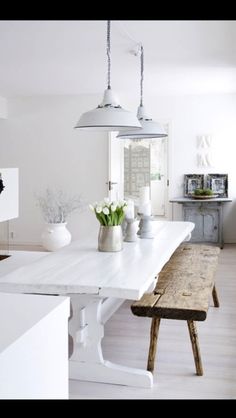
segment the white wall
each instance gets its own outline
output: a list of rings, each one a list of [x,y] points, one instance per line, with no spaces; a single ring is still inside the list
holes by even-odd
[[[6,98],[0,96],[0,119],[3,118],[3,119],[7,118],[7,102]]]
[[[40,243],[40,237],[44,223],[39,209],[36,205],[34,192],[43,191],[48,187],[55,186],[67,191],[72,194],[82,193],[83,198],[90,202],[102,199],[106,194],[107,187],[105,183],[107,179],[107,139],[104,133],[93,133],[83,132],[73,128],[81,113],[97,105],[99,98],[95,97],[61,96],[49,97],[22,98],[9,100],[9,115],[7,120],[0,121],[0,167],[19,167],[19,191],[20,197],[19,218],[10,222],[10,231],[14,232],[14,243]],[[73,239],[86,235],[90,229],[98,227],[98,223],[92,212],[87,209],[82,213],[73,213],[68,221],[68,228],[72,233]]]
[[[55,97],[19,99],[9,100],[9,120],[0,121],[0,167],[18,166],[20,170],[20,216],[18,220],[12,221],[10,227],[16,234],[15,240],[19,242],[39,242],[43,223],[39,210],[35,205],[33,193],[54,184],[75,192],[81,192],[90,202],[103,198],[106,194],[106,186],[108,166],[107,155],[107,135],[103,133],[91,133],[73,130],[73,126],[82,112],[96,106],[102,97],[86,96],[55,96]],[[183,195],[183,175],[190,173],[229,173],[229,194],[235,201],[225,205],[225,242],[236,242],[236,164],[235,160],[236,150],[236,94],[152,97],[145,94],[145,104],[149,114],[156,120],[170,122],[169,165],[170,182],[169,197],[177,197]],[[213,138],[217,164],[209,169],[197,168],[197,136],[210,134]],[[86,212],[82,214],[73,214],[68,224],[74,239],[80,236],[86,236],[90,229],[99,226],[92,213]],[[131,93],[126,95],[119,94],[120,102],[126,109],[136,111],[138,103],[138,94],[133,95],[134,99],[130,101]],[[180,219],[180,206],[175,205],[175,219]]]
[[[154,119],[161,122],[169,122],[170,126],[169,153],[169,176],[170,180],[169,195],[170,198],[183,196],[183,175],[193,173],[228,173],[229,177],[229,197],[233,198],[233,202],[225,204],[224,211],[224,234],[225,242],[236,242],[236,127],[236,94],[193,95],[177,96],[153,97],[145,94],[144,103],[149,115]],[[197,135],[212,135],[214,147],[215,166],[208,168],[199,168],[197,165]],[[175,204],[174,209],[174,220],[180,220],[182,205]],[[129,101],[128,105],[129,109],[137,107],[137,102]],[[169,207],[169,216],[171,219],[171,204]],[[126,97],[122,97],[122,102]]]

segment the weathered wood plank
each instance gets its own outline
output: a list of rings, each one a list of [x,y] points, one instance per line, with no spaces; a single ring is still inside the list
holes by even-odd
[[[219,299],[218,296],[217,291],[215,285],[213,286],[212,295],[215,308],[216,307],[220,307]]]
[[[205,245],[198,245],[183,244],[176,251],[160,273],[157,284],[153,293],[145,296],[139,301],[134,303],[131,307],[132,312],[136,315],[143,316],[176,319],[202,321],[206,319],[207,312],[209,305],[209,298],[212,292],[215,307],[219,303],[216,291],[213,287],[214,285],[214,275],[217,268],[219,249],[215,247],[209,247]],[[156,295],[159,298],[155,299]]]
[[[141,299],[133,303],[133,305],[138,306],[146,306],[150,307],[154,306],[156,302],[157,302],[160,297],[160,294],[156,295],[153,293],[147,293],[143,295]]]
[[[147,366],[147,370],[153,372],[154,370],[154,363],[156,354],[157,346],[157,342],[160,324],[161,319],[159,318],[153,318],[152,320],[150,332],[150,342],[148,359]]]
[[[198,338],[197,330],[195,322],[191,320],[189,320],[187,321],[189,332],[190,338],[192,346],[192,350],[193,352],[196,370],[196,374],[199,376],[202,376],[203,374],[203,370],[200,352],[200,348]]]
[[[132,313],[135,315],[142,316],[153,316],[149,314],[152,308],[161,296],[160,294],[148,293],[146,294],[144,294],[143,297],[139,300],[133,303],[131,306]]]
[[[193,251],[200,253],[214,254],[218,255],[220,252],[220,251],[219,247],[212,246],[204,244],[183,243],[182,243],[176,250],[175,252],[185,251],[188,252],[195,252]]]

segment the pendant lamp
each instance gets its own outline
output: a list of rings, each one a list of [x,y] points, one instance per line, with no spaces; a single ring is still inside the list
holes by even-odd
[[[143,105],[143,90],[144,68],[144,54],[143,47],[141,44],[140,63],[141,70],[140,89],[140,104],[138,108],[137,115],[138,119],[141,124],[141,129],[137,129],[124,131],[118,133],[117,138],[132,139],[143,139],[162,138],[167,136],[167,134],[162,126],[158,123],[154,121],[146,115],[145,109]]]
[[[107,88],[104,93],[103,101],[98,107],[82,114],[80,118],[75,127],[80,129],[98,131],[116,131],[132,129],[141,129],[141,125],[136,116],[136,115],[122,108],[117,101],[113,92],[112,91],[110,83],[111,77],[111,65],[110,42],[110,29],[111,25],[109,19],[107,22],[107,55],[108,59],[107,84]]]

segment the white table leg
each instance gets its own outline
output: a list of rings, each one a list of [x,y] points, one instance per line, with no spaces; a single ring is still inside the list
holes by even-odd
[[[103,315],[103,299],[94,296],[84,295],[70,295],[72,308],[72,316],[69,322],[69,332],[70,336],[73,340],[73,352],[70,358],[70,378],[74,379],[114,384],[127,385],[139,387],[152,387],[153,381],[152,373],[145,370],[128,367],[112,363],[108,361],[104,360],[102,352],[101,341],[104,335],[104,317],[108,318],[107,308]],[[119,306],[118,300],[114,299],[114,306]],[[109,305],[112,305],[109,300]]]

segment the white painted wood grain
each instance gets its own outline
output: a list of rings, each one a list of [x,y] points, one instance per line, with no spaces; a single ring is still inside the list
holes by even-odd
[[[98,294],[103,297],[118,297],[124,299],[139,299],[152,283],[154,278],[181,242],[187,237],[194,227],[194,223],[186,222],[158,222],[153,222],[156,232],[155,239],[140,239],[133,243],[124,243],[124,251],[113,253],[98,252],[97,247],[97,237],[92,237],[85,242],[77,241],[56,252],[47,254],[41,258],[6,275],[0,277],[0,291],[13,292],[60,294],[77,293]]]

